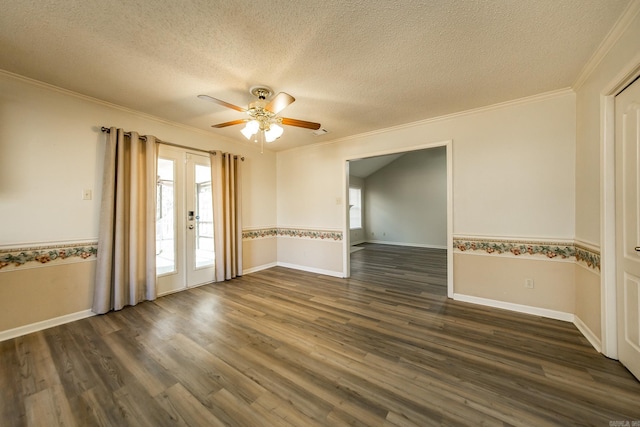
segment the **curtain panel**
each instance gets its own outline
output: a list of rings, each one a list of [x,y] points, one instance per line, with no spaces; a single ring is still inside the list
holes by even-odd
[[[154,300],[156,295],[155,227],[156,215],[157,139],[152,136],[140,136],[135,132],[125,133],[124,130],[111,127],[106,141],[98,242],[96,279],[92,311],[99,314],[105,313],[111,310],[119,310],[128,305],[134,305],[144,300]]]
[[[242,216],[241,169],[242,159],[235,155],[218,151],[214,151],[210,153],[212,180],[212,191],[214,215],[214,247],[216,260],[215,281],[229,280],[242,275]]]

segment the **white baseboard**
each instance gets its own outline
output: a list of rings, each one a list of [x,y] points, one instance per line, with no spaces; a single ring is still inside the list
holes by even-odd
[[[351,241],[350,244],[352,246],[358,245],[364,243],[368,242],[365,240],[359,240],[357,241]]]
[[[293,264],[278,262],[277,265],[278,266],[314,273],[335,277],[341,278],[345,277],[343,272],[339,271],[335,271],[320,269],[304,266]]]
[[[378,240],[367,240],[366,243],[382,244],[398,246],[415,247],[425,248],[438,249],[447,249],[447,246],[435,245],[427,244],[411,243],[397,242]]]
[[[22,326],[4,331],[0,331],[0,342],[3,341],[14,338],[60,325],[97,315],[89,309],[82,311],[65,315],[50,319]]]
[[[574,322],[574,314],[563,312],[553,310],[507,302],[460,294],[454,293],[453,299],[459,301],[472,303],[491,307],[509,310],[522,313],[534,315],[569,322]]]
[[[254,267],[247,269],[243,269],[243,275],[252,273],[268,269],[279,265],[275,262],[272,263],[266,264]]]
[[[574,324],[577,328],[590,343],[594,348],[596,350],[600,353],[602,353],[602,348],[600,340],[590,329],[578,316],[574,316]]]

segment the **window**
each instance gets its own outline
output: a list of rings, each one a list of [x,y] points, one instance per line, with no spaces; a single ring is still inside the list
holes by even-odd
[[[351,187],[349,189],[349,202],[350,210],[349,208],[350,218],[350,229],[358,229],[362,228],[362,201],[361,188]]]
[[[195,219],[196,225],[195,233],[196,265],[197,268],[214,265],[214,240],[212,194],[211,177],[211,169],[209,165],[195,164],[195,200],[196,214]]]
[[[157,169],[158,174],[157,189],[156,233],[156,272],[158,276],[167,273],[172,273],[176,271],[176,245],[174,219],[175,210],[174,201],[174,184],[175,166],[174,161],[170,159],[158,158]]]

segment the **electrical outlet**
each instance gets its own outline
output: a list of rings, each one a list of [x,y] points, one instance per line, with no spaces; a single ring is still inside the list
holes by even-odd
[[[529,289],[533,289],[534,287],[534,280],[530,278],[526,278],[528,279],[525,279],[525,283],[524,287]]]

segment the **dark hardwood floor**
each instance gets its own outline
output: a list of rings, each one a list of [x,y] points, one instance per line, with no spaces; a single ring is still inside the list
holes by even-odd
[[[640,420],[640,384],[617,362],[598,355],[572,324],[447,300],[445,251],[369,244],[365,249],[352,254],[352,279],[345,280],[277,267],[227,282],[203,286],[115,312],[82,320],[0,343],[0,426],[96,426],[331,426],[348,425],[377,426],[482,425],[543,426],[593,425],[609,426],[611,422]]]

